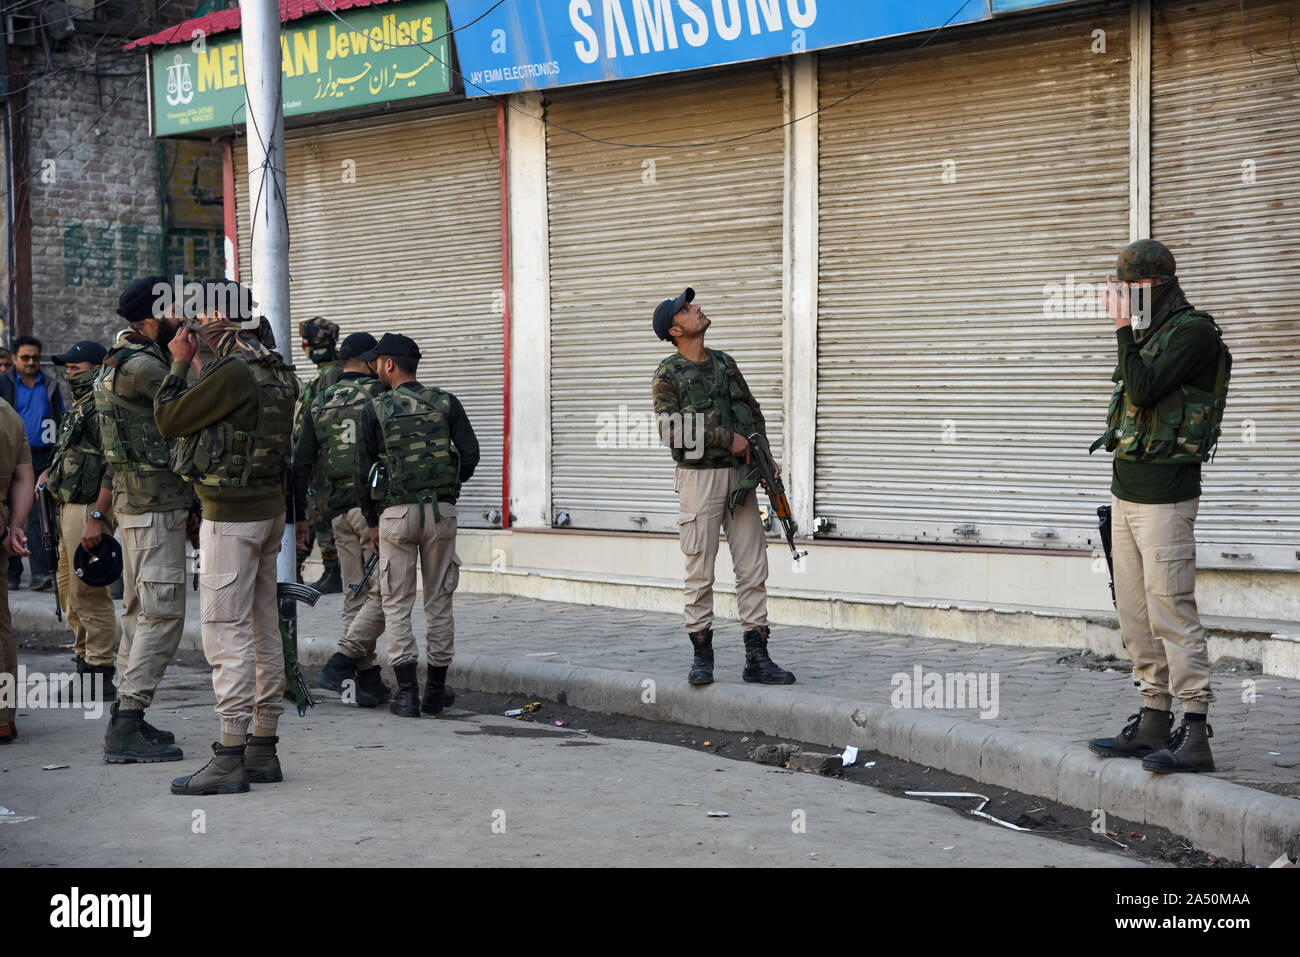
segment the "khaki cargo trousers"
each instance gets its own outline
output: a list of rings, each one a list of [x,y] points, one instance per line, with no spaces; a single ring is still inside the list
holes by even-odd
[[[1180,699],[1185,713],[1207,713],[1213,697],[1205,631],[1200,621],[1195,598],[1195,546],[1194,525],[1200,499],[1157,505],[1131,503],[1112,496],[1112,545],[1117,609],[1124,642],[1133,662],[1133,676],[1148,707],[1168,711],[1174,698]]]
[[[60,599],[68,625],[74,636],[74,652],[92,666],[100,667],[115,664],[116,620],[114,603],[107,586],[93,587],[85,584],[74,573],[73,556],[80,543],[93,504],[62,504],[59,509],[60,539],[57,578]],[[106,533],[113,534],[115,525],[110,511],[102,524]]]
[[[370,597],[355,618],[347,636],[340,642],[340,649],[350,657],[373,656],[376,639],[387,624],[389,664],[394,667],[419,660],[419,651],[410,619],[416,596],[417,561],[424,598],[427,664],[434,667],[451,665],[454,653],[453,595],[458,584],[461,561],[455,550],[458,511],[452,503],[438,502],[441,521],[435,519],[432,503],[388,506],[379,516],[379,563],[374,572],[379,581],[381,601],[378,605]]]
[[[684,591],[686,628],[693,633],[711,627],[713,616],[713,588],[720,533],[725,531],[735,573],[738,610],[745,630],[767,626],[766,591],[765,584],[768,573],[765,533],[757,500],[758,490],[751,490],[744,505],[729,516],[726,505],[729,494],[748,470],[746,466],[705,469],[689,469],[678,466],[675,476],[675,487],[680,499],[678,522],[681,549],[687,559]]]
[[[4,681],[8,686],[5,697],[16,704],[17,696],[17,679],[18,663],[16,642],[12,626],[11,612],[8,597],[8,575],[0,576],[0,681]],[[16,709],[0,699],[0,725],[11,725],[16,717]]]
[[[369,530],[360,506],[332,519],[331,528],[337,549],[344,592],[342,620],[344,632],[339,644],[340,652],[351,658],[359,659],[356,664],[359,670],[368,670],[376,664],[375,650],[377,638],[384,630],[384,621],[379,583],[380,577],[378,566],[368,580],[364,591],[355,597],[350,587],[359,583],[364,575],[364,566],[371,556]],[[370,608],[362,630],[365,636],[349,641],[351,628],[359,613],[366,607]]]
[[[185,615],[186,530],[187,508],[158,512],[117,515],[124,565],[124,605],[122,617],[122,634],[117,655],[117,687],[121,710],[144,709],[150,706],[168,665],[174,659],[182,637]]]
[[[248,522],[201,522],[200,609],[204,653],[213,670],[212,678],[222,734],[246,735],[251,724],[259,728],[274,730],[282,713],[286,682],[286,665],[280,632],[277,596],[277,560],[285,528],[284,512],[274,518]]]

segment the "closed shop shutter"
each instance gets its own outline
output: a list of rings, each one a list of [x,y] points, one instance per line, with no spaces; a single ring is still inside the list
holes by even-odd
[[[1129,230],[1129,9],[1124,3],[964,28],[938,40],[853,99],[832,105],[890,68],[907,49],[902,45],[826,55],[820,61],[820,154],[818,382],[815,509],[823,534],[860,539],[1050,547],[1090,547],[1096,540],[1096,505],[1109,501],[1109,456],[1087,454],[1090,443],[1103,429],[1115,357],[1113,325],[1083,282],[1104,281]]]
[[[780,129],[734,142],[689,149],[627,149],[590,142],[551,125],[547,130],[551,303],[552,497],[554,514],[567,513],[572,528],[676,531],[677,498],[673,490],[673,462],[652,426],[651,382],[655,368],[672,347],[653,336],[650,319],[657,303],[691,285],[713,323],[706,345],[734,356],[764,412],[774,456],[782,455],[782,233],[784,138]],[[606,140],[653,144],[684,144],[720,140],[778,126],[784,121],[781,67],[765,66],[683,79],[555,92],[546,114],[550,122]]]
[[[297,322],[319,314],[340,325],[342,335],[364,330],[378,338],[387,331],[409,335],[421,348],[420,380],[458,395],[480,443],[482,460],[460,497],[459,525],[487,527],[486,510],[501,510],[503,419],[503,302],[501,286],[500,187],[495,106],[416,112],[288,132],[286,159],[294,362],[305,383],[316,371],[299,347]],[[241,278],[250,282],[247,157],[242,139],[235,146]]]
[[[1191,304],[1214,314],[1235,357],[1222,438],[1214,462],[1204,467],[1204,488],[1197,528],[1201,561],[1229,567],[1300,568],[1300,394],[1296,390],[1300,337],[1300,76],[1294,58],[1300,31],[1300,2],[1214,1],[1157,4],[1153,11],[1152,118],[1152,235],[1174,250],[1181,284]]]

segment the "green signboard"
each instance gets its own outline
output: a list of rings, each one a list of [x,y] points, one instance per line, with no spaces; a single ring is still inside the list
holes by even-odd
[[[414,0],[404,3],[348,10],[345,23],[329,15],[284,25],[281,33],[284,115],[289,117],[444,93],[450,91],[449,61],[450,57],[445,0]],[[244,69],[241,36],[233,32],[205,43],[201,37],[188,43],[157,49],[150,54],[153,132],[157,137],[231,126],[245,123]]]

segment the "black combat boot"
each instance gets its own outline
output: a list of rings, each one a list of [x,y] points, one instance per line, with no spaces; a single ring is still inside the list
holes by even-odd
[[[421,706],[417,672],[418,662],[412,661],[393,667],[398,685],[395,698],[390,704],[390,712],[397,716],[419,718]]]
[[[336,565],[330,567],[325,567],[323,576],[310,586],[322,594],[334,594],[343,592],[340,568]]]
[[[279,736],[260,737],[249,734],[246,739],[244,765],[248,780],[253,783],[276,783],[284,781],[276,750]]]
[[[356,671],[357,691],[357,703],[359,707],[373,708],[383,703],[390,701],[392,697],[392,688],[383,681],[380,666],[376,665],[371,668]]]
[[[1173,717],[1171,712],[1142,707],[1138,714],[1129,716],[1130,723],[1115,738],[1099,738],[1090,740],[1088,747],[1092,752],[1107,757],[1126,757],[1143,758],[1152,753],[1164,749],[1169,741],[1172,730]]]
[[[245,745],[229,746],[213,743],[213,758],[202,769],[191,775],[174,779],[170,789],[172,794],[200,796],[220,794],[246,793],[250,791],[249,778],[245,768]]]
[[[144,719],[142,709],[141,713],[140,728],[141,733],[145,739],[155,744],[172,745],[175,741],[174,733],[161,730],[153,726]],[[119,702],[114,700],[110,707],[110,718],[118,713]]]
[[[1157,773],[1194,772],[1213,772],[1215,768],[1208,739],[1213,738],[1213,731],[1204,718],[1190,720],[1185,714],[1183,722],[1170,738],[1166,747],[1143,758],[1142,769]]]
[[[102,685],[99,691],[99,700],[106,702],[116,702],[116,691],[114,682],[115,676],[115,664],[100,666],[86,666],[93,682],[94,675],[102,675]]]
[[[340,652],[335,652],[325,665],[316,675],[316,684],[321,687],[336,692],[343,692],[344,681],[351,680],[356,681],[357,677],[356,659],[350,658]]]
[[[144,713],[142,709],[120,710],[116,702],[111,706],[109,726],[105,738],[104,761],[108,763],[153,763],[183,760],[183,751],[172,743],[150,738],[144,734]]]
[[[712,646],[713,633],[711,627],[698,632],[688,633],[688,637],[694,650],[694,658],[688,676],[689,685],[699,686],[713,683],[714,652]]]
[[[437,714],[454,703],[455,695],[446,686],[446,677],[450,666],[442,666],[436,667],[429,665],[426,672],[427,676],[427,684],[422,704],[421,711],[426,714]]]
[[[746,653],[746,660],[742,677],[744,681],[771,684],[789,684],[795,682],[795,675],[780,668],[768,656],[767,645],[770,634],[769,627],[747,630],[743,636]]]

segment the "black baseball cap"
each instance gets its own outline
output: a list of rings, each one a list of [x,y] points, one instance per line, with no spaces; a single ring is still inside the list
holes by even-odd
[[[658,338],[666,341],[670,339],[669,331],[673,323],[673,317],[695,298],[695,292],[693,288],[687,287],[680,296],[672,299],[666,299],[655,308],[653,319],[653,328]]]
[[[129,284],[119,297],[117,314],[129,322],[138,322],[155,317],[155,302],[158,297],[154,290],[159,286],[170,287],[171,281],[165,276],[147,276],[138,279]]]
[[[381,338],[375,347],[356,357],[366,361],[370,361],[381,356],[412,358],[418,360],[422,357],[419,348],[411,338],[400,334],[386,333]]]
[[[338,357],[342,360],[358,358],[376,348],[377,343],[374,337],[368,333],[360,332],[351,334],[344,338],[338,349]]]
[[[123,569],[123,559],[121,547],[113,536],[105,534],[101,538],[99,545],[91,552],[87,552],[83,545],[78,544],[73,556],[74,573],[83,583],[91,587],[101,587],[110,585],[121,577]]]
[[[65,353],[53,356],[52,360],[54,364],[62,366],[75,362],[88,362],[95,365],[102,364],[107,354],[107,350],[98,343],[86,340],[77,343]]]

